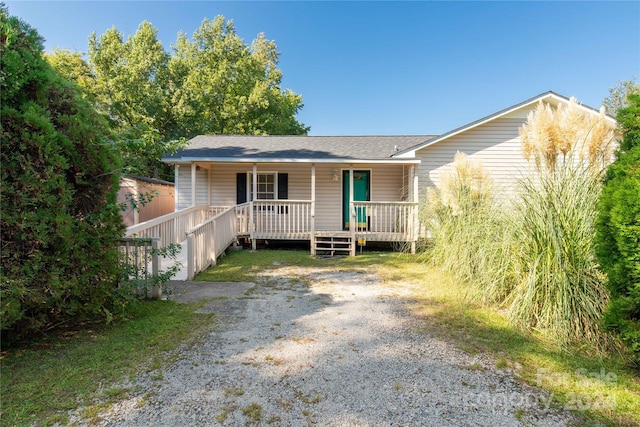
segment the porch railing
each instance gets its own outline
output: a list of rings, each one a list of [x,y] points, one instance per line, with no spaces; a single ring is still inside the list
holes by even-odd
[[[384,202],[362,201],[353,201],[354,216],[358,222],[358,227],[356,231],[357,235],[375,235],[378,240],[401,241],[416,241],[416,235],[418,207],[418,203],[410,202]]]
[[[254,238],[289,239],[308,239],[311,231],[311,201],[301,200],[261,200],[251,202],[253,206],[253,212],[248,212],[253,214],[253,220],[254,228],[252,234]]]
[[[187,280],[192,280],[196,274],[215,264],[217,259],[227,248],[232,243],[237,240],[238,232],[238,219],[235,206],[234,208],[228,208],[186,232],[187,240]]]
[[[159,217],[127,228],[125,233],[125,237],[151,238],[155,237],[159,237],[158,248],[163,248],[173,244],[181,243],[186,237],[186,231],[205,221],[213,212],[225,209],[220,207],[209,207],[205,205],[198,205],[165,215]]]

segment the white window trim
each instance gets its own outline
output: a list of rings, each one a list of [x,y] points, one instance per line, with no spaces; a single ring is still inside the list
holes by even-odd
[[[278,172],[268,171],[258,171],[256,175],[272,175],[274,182],[274,199],[257,199],[260,200],[278,200]],[[247,201],[253,201],[253,193],[252,189],[253,181],[253,172],[248,170],[247,175]]]

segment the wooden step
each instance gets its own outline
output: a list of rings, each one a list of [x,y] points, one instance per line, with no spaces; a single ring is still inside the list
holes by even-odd
[[[353,251],[353,245],[354,243],[350,235],[341,234],[337,235],[327,234],[324,233],[316,236],[315,243],[315,251],[316,255],[328,255],[333,256],[337,254],[341,254],[350,255]]]

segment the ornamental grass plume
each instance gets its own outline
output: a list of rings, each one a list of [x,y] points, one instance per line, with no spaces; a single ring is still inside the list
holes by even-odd
[[[511,320],[525,329],[541,330],[561,345],[586,342],[598,348],[608,340],[600,326],[601,320],[608,298],[603,275],[598,269],[593,240],[598,197],[601,189],[601,180],[604,168],[612,158],[614,135],[602,109],[597,117],[586,113],[573,97],[568,104],[560,104],[555,110],[550,105],[540,103],[529,115],[527,121],[520,130],[523,156],[535,166],[529,175],[521,180],[519,197],[515,205],[514,221],[518,225],[513,242],[519,242],[519,249],[514,248],[512,254],[514,273],[516,278],[509,313]]]
[[[523,156],[529,162],[533,161],[536,170],[541,173],[554,171],[559,162],[565,162],[569,153],[576,155],[587,165],[602,169],[610,162],[613,154],[615,137],[614,132],[606,120],[603,106],[598,117],[585,113],[580,107],[576,99],[572,97],[568,103],[562,104],[555,108],[540,101],[534,110],[529,113],[527,121],[521,128],[519,132],[521,138]]]
[[[426,201],[421,208],[422,221],[427,227],[431,235],[430,244],[426,255],[431,263],[459,280],[470,284],[469,291],[478,293],[480,300],[494,302],[505,298],[505,280],[509,275],[506,269],[509,257],[504,251],[509,234],[508,227],[504,226],[502,212],[497,206],[493,188],[493,181],[490,175],[483,167],[480,161],[472,159],[459,151],[455,156],[451,169],[441,174],[441,185],[437,188],[428,188]]]

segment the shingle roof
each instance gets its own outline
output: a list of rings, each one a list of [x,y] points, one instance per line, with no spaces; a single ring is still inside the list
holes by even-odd
[[[241,158],[262,159],[284,159],[299,160],[322,159],[389,160],[392,155],[397,152],[425,142],[435,137],[434,135],[388,136],[257,136],[235,135],[200,135],[190,140],[188,147],[162,159],[171,162],[189,159],[237,159]]]

